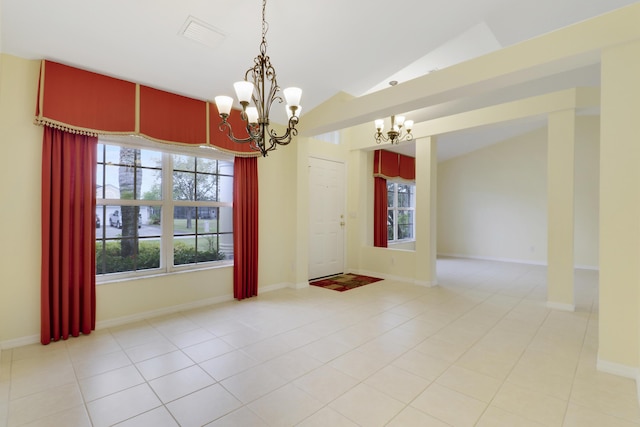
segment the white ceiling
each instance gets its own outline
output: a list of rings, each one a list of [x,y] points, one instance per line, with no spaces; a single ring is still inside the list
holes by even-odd
[[[626,0],[398,0],[391,2],[380,0],[329,0],[317,1],[269,0],[267,6],[268,50],[281,87],[298,86],[303,89],[303,115],[340,91],[358,96],[386,87],[390,80],[404,81],[601,14],[635,2]],[[259,52],[261,1],[257,0],[90,0],[0,0],[0,52],[29,59],[48,59],[203,100],[211,100],[218,94],[233,94],[232,83],[241,79]],[[593,66],[522,85],[516,92],[512,88],[494,93],[489,97],[465,100],[466,105],[478,106],[570,87],[599,84],[599,68]],[[183,37],[179,33],[190,16],[224,34],[215,48]],[[406,114],[415,120],[446,114],[458,101],[453,101]],[[439,146],[456,147],[456,134],[439,138]],[[501,133],[487,129],[493,141]],[[458,138],[469,140],[464,134]]]

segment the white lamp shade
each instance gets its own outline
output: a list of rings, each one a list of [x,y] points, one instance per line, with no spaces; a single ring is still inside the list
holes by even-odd
[[[396,120],[395,120],[398,127],[402,127],[403,126],[405,121],[405,117],[403,116],[396,116]]]
[[[254,84],[250,82],[246,81],[241,81],[234,83],[234,87],[237,97],[240,102],[245,102],[250,103],[251,101],[254,89]]]
[[[233,104],[233,98],[232,98],[228,96],[217,96],[215,97],[215,101],[219,114],[221,115],[226,114],[224,115],[229,115]]]
[[[404,124],[404,125],[407,130],[407,131],[411,131],[411,130],[413,127],[414,121],[412,120],[406,120]]]
[[[375,120],[375,126],[378,131],[382,131],[384,128],[384,120],[382,119],[379,119]]]
[[[293,112],[289,104],[286,105],[286,110],[288,119],[291,119],[292,115],[293,117]],[[296,117],[300,117],[302,107],[300,106],[298,106],[295,113]]]
[[[283,93],[287,104],[293,106],[300,106],[300,102],[302,91],[300,88],[294,87],[291,87],[284,89]]]
[[[258,123],[258,119],[259,117],[258,112],[256,107],[247,107],[246,112],[247,117],[247,121],[252,124]]]

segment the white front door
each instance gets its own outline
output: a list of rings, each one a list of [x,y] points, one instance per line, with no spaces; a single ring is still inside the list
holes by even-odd
[[[344,187],[345,179],[344,174],[345,168],[343,163],[315,158],[309,158],[310,208],[309,259],[309,279],[313,279],[338,274],[344,272],[344,247],[345,213]]]

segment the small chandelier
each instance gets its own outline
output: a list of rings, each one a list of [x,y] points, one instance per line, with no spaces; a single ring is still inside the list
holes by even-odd
[[[298,132],[295,127],[298,123],[301,109],[300,100],[302,92],[300,88],[290,87],[283,90],[288,118],[288,125],[283,135],[278,136],[274,130],[269,128],[269,115],[272,104],[277,100],[281,104],[283,100],[279,93],[280,89],[276,80],[276,73],[266,53],[267,46],[266,35],[268,28],[268,24],[265,19],[266,0],[262,1],[262,40],[260,46],[260,54],[255,58],[253,67],[249,68],[245,74],[244,80],[235,83],[234,87],[238,100],[242,107],[241,118],[246,124],[247,138],[238,138],[234,136],[231,124],[227,121],[233,104],[233,98],[226,96],[215,96],[215,102],[222,121],[219,126],[221,131],[227,130],[229,139],[237,143],[248,143],[253,150],[260,151],[263,157],[280,145],[287,145]],[[269,85],[268,91],[266,85],[268,81]],[[253,106],[250,105],[253,100]]]
[[[413,135],[410,133],[413,126],[413,120],[405,120],[405,116],[399,116],[391,115],[391,125],[390,130],[386,132],[386,137],[382,132],[384,128],[384,120],[381,119],[375,120],[376,132],[374,136],[377,144],[384,142],[391,142],[391,144],[397,144],[402,141],[409,141],[413,139]],[[406,130],[406,134],[403,134],[402,130],[403,126]]]
[[[391,144],[397,144],[402,141],[409,141],[413,139],[411,132],[414,122],[411,120],[405,120],[405,116],[399,116],[391,115],[391,123],[390,130],[386,132],[387,136],[383,135],[384,124],[384,120],[381,119],[375,120],[375,124],[376,132],[374,136],[377,144],[384,142],[391,142]],[[395,80],[389,82],[390,87],[396,86],[398,82]],[[401,133],[403,126],[406,130],[406,134]]]

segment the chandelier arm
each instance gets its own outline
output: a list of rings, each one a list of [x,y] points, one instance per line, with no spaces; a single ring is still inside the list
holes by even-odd
[[[298,131],[295,127],[288,127],[283,135],[279,136],[277,135],[275,130],[271,129],[269,132],[270,138],[269,138],[272,145],[274,144],[283,145],[287,145],[291,142],[292,138],[297,135]]]
[[[376,141],[377,144],[379,144],[383,142],[388,142],[389,140],[389,138],[385,136],[382,132],[376,132],[374,135],[374,137]]]
[[[219,125],[219,130],[227,133],[228,138],[234,142],[239,143],[249,143],[254,140],[251,136],[251,133],[249,133],[250,136],[246,138],[236,138],[233,134],[232,128],[230,124],[225,120],[223,120]],[[248,125],[247,128],[248,130]]]
[[[295,126],[297,125],[298,121],[298,116],[293,116],[289,119],[288,126],[284,134],[279,137],[274,129],[269,129],[270,141],[274,143],[281,145],[286,145],[290,143],[293,136],[297,136],[298,132]]]

